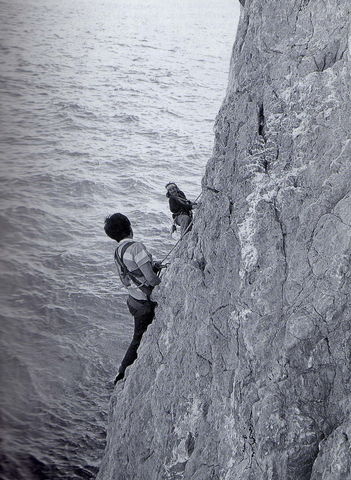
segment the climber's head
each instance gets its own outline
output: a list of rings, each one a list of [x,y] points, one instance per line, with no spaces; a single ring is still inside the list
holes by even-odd
[[[169,182],[165,187],[167,191],[167,192],[166,196],[168,197],[170,196],[177,195],[179,189],[178,188],[176,184],[172,182]]]
[[[112,215],[107,217],[106,216],[104,227],[105,233],[111,238],[119,242],[125,238],[132,237],[133,235],[133,231],[129,219],[124,215],[120,213],[116,213]]]

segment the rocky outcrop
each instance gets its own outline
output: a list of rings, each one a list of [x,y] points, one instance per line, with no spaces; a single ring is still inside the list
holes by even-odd
[[[350,255],[351,229],[350,0],[245,0],[233,53],[228,90],[216,122],[215,147],[203,181],[203,194],[192,231],[176,250],[158,293],[159,304],[156,319],[144,337],[138,360],[129,370],[126,381],[116,387],[112,401],[107,445],[98,480],[161,480],[172,479],[201,480],[343,480],[351,478],[350,362],[351,284]]]

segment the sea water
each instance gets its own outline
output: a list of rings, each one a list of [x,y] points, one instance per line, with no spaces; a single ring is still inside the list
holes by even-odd
[[[234,40],[239,7],[238,0],[8,0],[1,3],[0,56],[0,175],[1,179],[0,226],[1,252],[0,293],[1,305],[0,342],[1,462],[2,480],[93,479],[100,463],[105,442],[108,405],[117,368],[131,337],[132,322],[125,305],[126,293],[120,286],[113,261],[114,243],[104,235],[103,224],[106,215],[119,211],[128,215],[133,223],[135,238],[142,240],[156,259],[165,255],[177,240],[169,235],[171,224],[164,185],[174,180],[192,200],[200,193],[202,176],[212,151],[214,121],[225,94],[232,45]]]

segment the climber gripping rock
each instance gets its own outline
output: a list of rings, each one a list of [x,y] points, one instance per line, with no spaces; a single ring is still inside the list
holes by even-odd
[[[172,233],[176,230],[176,226],[181,226],[181,236],[191,230],[192,224],[192,211],[197,205],[197,204],[187,199],[183,191],[179,189],[175,183],[168,183],[165,187],[167,191],[166,195],[169,199],[169,206],[173,216],[174,223],[172,227]]]
[[[117,375],[114,382],[115,384],[124,378],[126,368],[134,362],[137,357],[137,351],[144,333],[154,317],[155,308],[157,305],[151,298],[151,294],[154,287],[160,283],[160,279],[157,274],[161,267],[157,262],[153,262],[151,254],[146,249],[142,243],[133,240],[133,231],[129,219],[124,215],[120,213],[115,213],[105,219],[104,229],[106,234],[118,243],[114,256],[121,282],[128,290],[129,295],[127,301],[127,305],[130,312],[134,318],[134,334],[130,345],[122,361]]]

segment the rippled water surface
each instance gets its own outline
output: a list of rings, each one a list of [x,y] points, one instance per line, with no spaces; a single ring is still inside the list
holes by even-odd
[[[238,0],[176,0],[171,2],[156,0],[10,0],[1,3],[0,56],[0,163],[1,319],[0,323],[2,480],[80,479],[93,478],[100,462],[104,445],[108,406],[114,376],[131,334],[131,319],[125,307],[126,294],[120,287],[113,263],[114,244],[102,232],[105,215],[118,211],[126,213],[132,221],[136,238],[142,239],[156,258],[165,255],[176,241],[169,236],[171,222],[163,187],[169,180],[176,181],[193,200],[200,192],[201,178],[212,150],[214,120],[225,93],[232,44],[234,40],[239,4]]]

